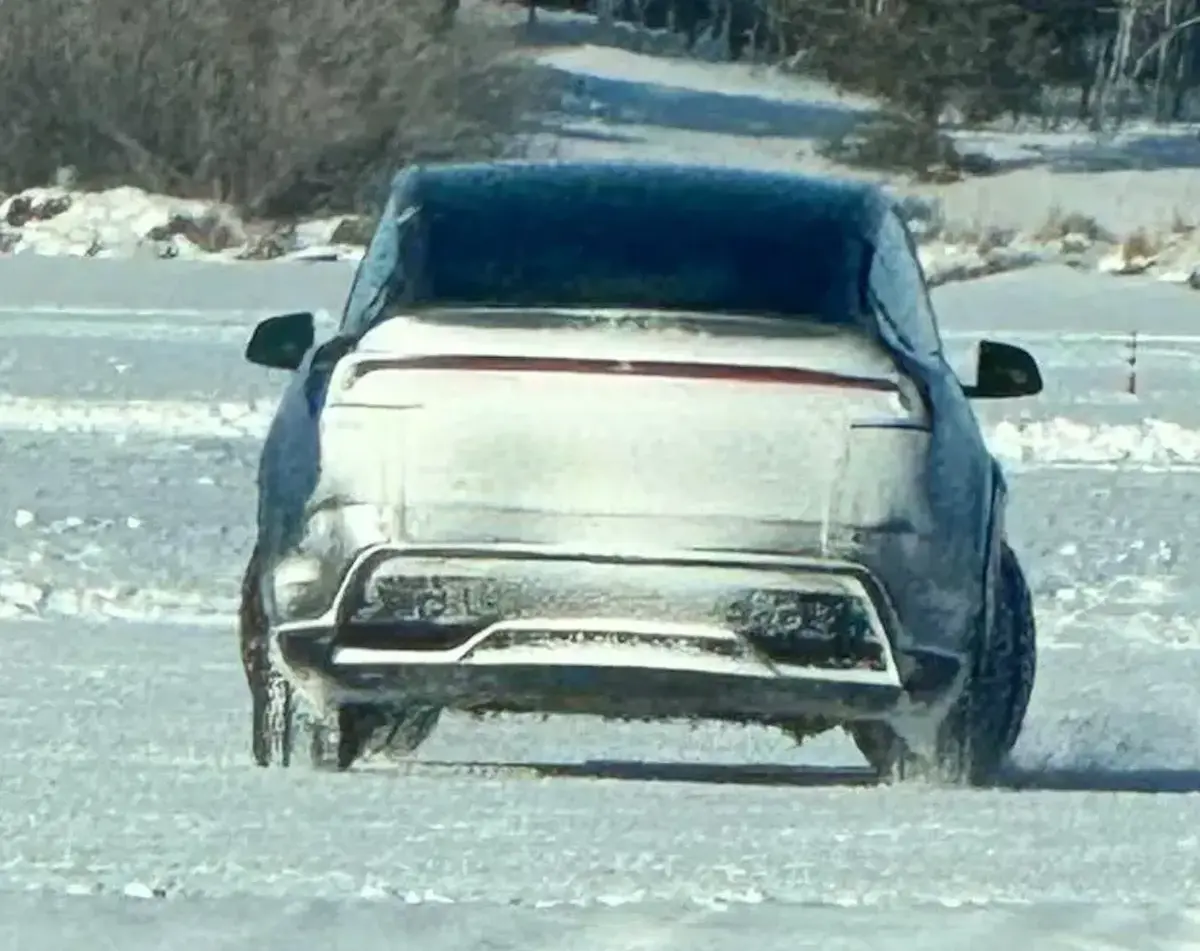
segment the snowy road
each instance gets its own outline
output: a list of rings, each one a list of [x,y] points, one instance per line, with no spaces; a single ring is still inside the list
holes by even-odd
[[[800,750],[767,731],[550,722],[448,720],[411,768],[340,776],[257,771],[246,754],[247,705],[228,615],[250,538],[257,431],[281,381],[239,363],[253,311],[336,306],[348,275],[343,270],[218,268],[221,284],[183,264],[140,266],[160,283],[141,286],[114,262],[59,262],[51,284],[0,261],[0,389],[0,501],[0,700],[6,727],[0,747],[0,949],[78,948],[100,928],[115,948],[292,948],[296,943],[325,948],[557,948],[566,940],[596,950],[734,948],[1006,948],[1036,936],[1034,947],[1200,947],[1200,922],[1180,910],[1200,903],[1200,554],[1200,474],[1083,465],[1066,471],[1031,463],[1013,475],[1012,532],[1031,574],[1043,623],[1043,663],[1029,727],[1018,748],[1010,789],[988,792],[866,787],[850,746],[831,736]],[[986,408],[992,429],[1019,416],[1074,421],[1086,435],[1111,422],[1138,423],[1146,404],[1113,397],[1111,384],[1060,342],[1044,353],[1048,376],[1072,365],[1074,400],[1063,384],[1027,407]],[[997,292],[984,283],[948,302],[948,327],[964,334]],[[1200,408],[1164,397],[1154,411],[1188,432],[1200,423]],[[1170,377],[1181,393],[1192,363]],[[125,897],[158,891],[159,902]]]

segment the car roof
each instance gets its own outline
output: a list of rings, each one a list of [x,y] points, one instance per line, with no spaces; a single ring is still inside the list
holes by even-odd
[[[411,165],[394,177],[387,212],[393,229],[381,223],[355,278],[346,312],[365,325],[387,311],[390,301],[409,306],[628,306],[628,268],[649,273],[651,297],[660,308],[755,314],[783,318],[800,316],[879,327],[878,307],[865,304],[863,283],[881,244],[894,245],[883,232],[904,227],[889,195],[872,183],[812,175],[721,166],[642,162],[507,161]],[[897,348],[914,349],[895,328],[908,321],[908,304],[888,313],[886,335]],[[903,267],[893,281],[921,283],[915,261],[911,276]],[[906,298],[907,284],[896,291]]]
[[[393,191],[430,212],[499,203],[516,213],[524,203],[541,204],[558,195],[572,205],[602,205],[616,201],[652,199],[648,204],[726,206],[731,214],[753,215],[770,211],[777,225],[786,217],[797,223],[840,220],[849,231],[870,232],[885,204],[882,190],[870,183],[815,175],[711,165],[641,162],[566,162],[546,160],[435,164],[410,167],[395,177]]]
[[[644,290],[666,306],[799,315],[838,312],[847,321],[860,319],[859,274],[877,232],[882,193],[870,184],[821,177],[729,167],[637,162],[599,163],[528,161],[417,166],[397,177],[391,208],[401,219],[409,208],[418,213],[422,249],[412,289],[414,300],[480,304],[502,286],[503,304],[531,306],[550,303],[601,306],[623,302],[632,273],[657,275]]]

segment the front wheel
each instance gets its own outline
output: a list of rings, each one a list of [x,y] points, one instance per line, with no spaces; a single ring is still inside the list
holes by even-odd
[[[240,655],[251,698],[251,746],[254,762],[261,767],[290,766],[295,740],[295,696],[291,686],[271,661],[268,645],[268,620],[262,605],[259,582],[262,559],[260,550],[256,545],[243,575],[238,620]]]
[[[332,721],[313,724],[311,738],[311,759],[318,768],[332,768],[343,772],[365,757],[379,755],[391,760],[402,760],[416,751],[434,731],[441,715],[441,709],[429,707],[382,708],[365,705],[348,705],[339,709]]]
[[[295,698],[293,688],[268,661],[258,667],[252,675],[252,711],[251,716],[253,757],[257,765],[264,767],[275,766],[290,767],[295,741]]]
[[[932,757],[915,753],[887,724],[875,721],[853,725],[848,729],[861,753],[882,778],[894,780],[921,778],[983,786],[992,784],[1019,737],[1032,694],[1036,670],[1036,628],[1031,596],[1022,568],[1006,542],[1001,549],[993,636],[979,646],[964,690],[940,727]]]
[[[388,718],[388,725],[378,734],[379,750],[390,759],[402,759],[411,756],[433,733],[440,719],[441,709],[434,707],[414,707],[395,713]]]

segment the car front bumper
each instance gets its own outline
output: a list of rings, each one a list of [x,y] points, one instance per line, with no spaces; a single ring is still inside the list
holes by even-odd
[[[837,559],[737,552],[672,551],[641,554],[546,545],[490,544],[423,545],[382,542],[366,546],[341,563],[298,572],[284,561],[270,581],[275,596],[271,648],[311,703],[324,710],[347,703],[430,705],[477,712],[585,713],[618,718],[695,718],[784,723],[810,718],[839,722],[885,716],[913,692],[914,679],[935,690],[958,673],[951,658],[901,655],[892,648],[899,622],[883,589],[863,566]],[[333,593],[303,590],[303,577]]]

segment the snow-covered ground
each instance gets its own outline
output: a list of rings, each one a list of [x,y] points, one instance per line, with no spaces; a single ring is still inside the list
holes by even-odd
[[[1030,571],[1042,627],[1040,682],[1006,789],[990,792],[868,787],[857,756],[840,735],[798,749],[770,731],[510,720],[482,724],[450,717],[410,768],[342,776],[258,771],[246,754],[246,698],[231,627],[238,572],[250,544],[257,440],[282,379],[240,362],[243,339],[258,315],[309,305],[328,327],[345,291],[350,269],[20,258],[0,261],[0,365],[5,396],[0,402],[0,699],[6,728],[0,756],[0,946],[36,951],[78,947],[100,933],[111,948],[380,947],[547,949],[567,940],[600,951],[653,948],[875,949],[980,947],[1173,949],[1200,946],[1200,692],[1200,561],[1193,541],[1200,533],[1200,407],[1195,398],[1200,346],[1187,330],[1190,292],[1151,281],[1121,283],[1064,269],[1023,272],[938,289],[949,351],[965,367],[980,334],[1025,342],[1043,362],[1048,392],[1034,401],[980,407],[994,447],[1013,464],[1012,536]],[[1123,342],[1131,330],[1166,341],[1142,347],[1139,395],[1124,393]]]
[[[0,200],[0,253],[98,258],[197,259],[218,262],[257,261],[357,261],[362,254],[361,230],[343,227],[346,217],[316,219],[289,226],[242,222],[234,210],[217,203],[151,194],[133,187],[120,187],[98,192],[78,191],[63,187],[32,188]]]

